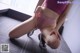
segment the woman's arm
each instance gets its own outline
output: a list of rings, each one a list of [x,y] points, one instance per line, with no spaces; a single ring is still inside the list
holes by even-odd
[[[68,13],[70,8],[72,4],[68,4],[64,12],[64,13],[61,14],[57,21],[57,24],[55,29],[58,31],[64,22],[66,18],[67,13]]]
[[[37,20],[34,15],[33,17],[32,17],[29,19],[23,22],[17,26],[13,28],[9,34],[10,38],[17,38],[29,32],[33,29],[35,28],[37,22],[36,22]]]
[[[43,4],[44,0],[39,0],[38,4],[37,5],[37,6],[41,6]]]
[[[35,9],[36,12],[36,8],[39,6],[43,6],[42,5],[44,1],[45,0],[39,0],[37,5]]]
[[[23,22],[17,26],[13,28],[9,34],[10,38],[17,38],[29,32],[33,29],[34,29],[37,23],[37,19],[35,15],[34,16],[33,16],[29,19]],[[41,4],[45,1],[43,0],[39,0],[38,5],[37,3],[37,7],[43,5]],[[37,13],[38,16],[38,12],[36,12],[36,11],[40,11],[37,9],[36,8],[35,14]]]

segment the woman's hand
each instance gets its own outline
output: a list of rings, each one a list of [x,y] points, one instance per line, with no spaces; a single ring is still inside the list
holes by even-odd
[[[60,39],[60,35],[59,30],[58,30],[54,28],[50,35],[55,34],[57,37],[58,38]]]

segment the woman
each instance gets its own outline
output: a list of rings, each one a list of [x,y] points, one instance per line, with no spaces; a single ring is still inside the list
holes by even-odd
[[[17,38],[25,34],[30,32],[32,30],[36,28],[40,29],[40,30],[43,35],[42,37],[46,44],[52,48],[56,49],[56,47],[57,49],[60,43],[60,36],[58,35],[60,35],[58,31],[61,26],[62,25],[65,18],[61,18],[64,17],[60,15],[64,12],[65,8],[67,8],[68,4],[67,3],[65,4],[58,4],[57,1],[57,0],[46,0],[44,1],[45,0],[40,0],[38,4],[38,6],[36,10],[35,9],[35,14],[29,19],[23,22],[14,28],[12,30],[9,35],[11,39],[12,38]],[[58,1],[66,1],[68,0],[59,0]],[[66,11],[64,14],[65,16]]]

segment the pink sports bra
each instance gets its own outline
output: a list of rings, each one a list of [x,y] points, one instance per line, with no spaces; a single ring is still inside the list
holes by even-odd
[[[66,7],[68,3],[66,3],[62,4],[57,2],[62,2],[60,1],[64,2],[69,0],[45,0],[44,4],[46,4],[46,7],[58,13],[59,14],[61,14],[64,10]]]

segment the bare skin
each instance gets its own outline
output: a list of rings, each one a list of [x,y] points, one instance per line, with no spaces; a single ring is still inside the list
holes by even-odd
[[[58,48],[58,47],[60,43],[60,35],[58,31],[61,26],[63,23],[65,19],[65,18],[64,14],[67,14],[65,13],[64,12],[60,19],[59,15],[60,17],[60,15],[55,12],[50,10],[50,9],[43,7],[38,7],[36,11],[35,9],[35,12],[34,17],[33,15],[30,19],[23,22],[17,26],[12,29],[12,30],[9,34],[10,38],[16,38],[20,37],[29,32],[35,28],[36,28],[36,27],[40,29],[40,30],[43,34],[45,36],[43,36],[45,41],[47,44],[48,45],[52,48]],[[47,18],[47,19],[46,20],[46,18]]]
[[[17,38],[29,32],[35,28],[36,24],[36,19],[34,15],[33,17],[32,17],[29,19],[25,21],[13,28],[9,34],[10,38]]]
[[[60,43],[60,39],[59,34],[55,34],[53,31],[56,26],[57,20],[59,16],[57,13],[53,12],[50,10],[46,8],[47,9],[43,8],[42,9],[41,14],[38,16],[40,16],[39,19],[40,17],[38,24],[39,27],[38,28],[40,29],[44,36],[43,36],[46,43],[52,48],[57,48],[58,47]],[[46,10],[47,10],[47,11],[46,12]],[[48,14],[47,15],[47,13],[48,13]]]
[[[49,45],[51,48],[57,48],[59,46],[60,41],[57,35],[54,34],[54,33],[51,34],[52,31],[53,31],[53,29],[56,27],[56,21],[58,20],[56,19],[58,17],[58,14],[55,14],[51,16],[46,16],[44,9],[41,9],[41,8],[38,9],[37,10],[34,16],[30,18],[30,19],[23,22],[14,28],[12,29],[12,31],[10,32],[10,34],[9,34],[10,38],[17,38],[31,31],[32,29],[36,28],[36,25],[41,31],[44,35],[45,38],[44,39],[46,43]],[[52,17],[54,17],[53,19]],[[50,23],[49,21],[51,21]],[[46,12],[46,13],[48,13]],[[41,18],[39,19],[39,18]],[[44,21],[42,22],[42,21]],[[44,23],[42,24],[42,23]],[[57,16],[56,15],[57,15]],[[46,18],[47,18],[47,19]],[[47,23],[47,24],[46,23]]]

